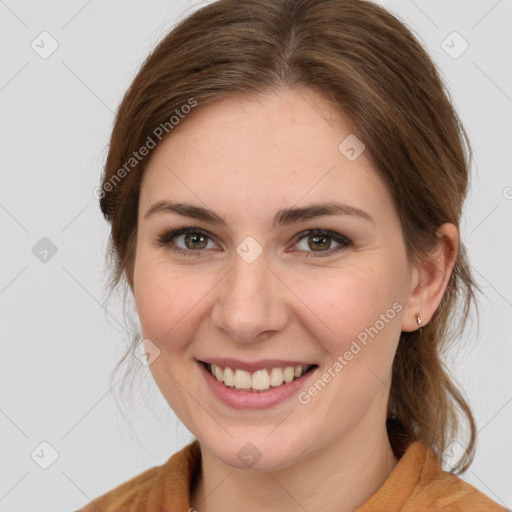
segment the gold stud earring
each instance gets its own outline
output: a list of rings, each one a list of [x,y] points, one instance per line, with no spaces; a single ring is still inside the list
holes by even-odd
[[[422,320],[419,313],[417,315],[416,313],[417,324],[420,325],[422,324]]]

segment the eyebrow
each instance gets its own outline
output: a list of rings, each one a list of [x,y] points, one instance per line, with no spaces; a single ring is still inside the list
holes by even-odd
[[[313,219],[323,216],[348,216],[361,218],[371,223],[375,223],[374,219],[366,211],[350,205],[337,202],[329,202],[325,203],[316,203],[308,205],[304,207],[295,207],[283,209],[276,212],[273,221],[273,228],[277,225],[284,226],[297,222]],[[228,228],[228,224],[223,217],[208,209],[190,204],[165,200],[160,200],[152,205],[146,212],[144,216],[144,221],[158,212],[176,213],[183,216],[216,224],[223,226]]]

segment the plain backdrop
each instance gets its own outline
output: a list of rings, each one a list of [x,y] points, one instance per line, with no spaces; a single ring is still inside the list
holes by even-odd
[[[131,400],[117,402],[109,377],[128,341],[119,299],[106,302],[104,253],[109,232],[92,192],[99,182],[115,110],[146,54],[178,21],[204,3],[179,0],[45,0],[0,0],[0,214],[1,238],[0,295],[1,329],[0,379],[0,511],[71,511],[150,467],[161,464],[193,438],[168,408],[151,378],[142,379]],[[512,449],[510,439],[512,412],[512,337],[511,333],[512,301],[511,243],[512,223],[512,76],[509,58],[512,52],[512,2],[508,0],[398,0],[381,2],[411,27],[437,63],[475,150],[472,185],[461,229],[477,279],[486,294],[482,301],[480,330],[472,329],[464,346],[450,357],[451,370],[467,395],[478,423],[479,441],[475,462],[463,478],[508,508],[512,508]]]

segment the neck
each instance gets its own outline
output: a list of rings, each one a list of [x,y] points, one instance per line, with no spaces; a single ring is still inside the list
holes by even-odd
[[[199,512],[209,512],[221,510],[228,512],[237,511],[252,512],[270,508],[275,511],[288,511],[321,510],[325,512],[352,512],[369,499],[381,486],[397,464],[387,434],[385,427],[378,433],[369,429],[358,427],[338,442],[325,448],[289,467],[275,471],[247,471],[235,469],[218,460],[211,452],[202,450],[202,466],[197,485],[191,494],[191,506]]]

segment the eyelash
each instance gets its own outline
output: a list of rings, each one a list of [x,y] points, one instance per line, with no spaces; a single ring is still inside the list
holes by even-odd
[[[183,249],[171,244],[171,240],[179,235],[191,233],[202,235],[213,241],[212,237],[205,231],[199,228],[187,227],[171,228],[156,236],[155,240],[156,244],[169,248],[174,252],[185,256],[196,257],[193,253],[199,254],[205,250],[196,251]],[[353,245],[352,241],[344,236],[330,230],[314,229],[309,229],[297,235],[297,239],[294,245],[310,235],[321,235],[332,239],[341,245],[337,248],[324,251],[305,251],[313,254],[313,257],[325,257],[341,251]],[[304,257],[310,257],[309,254]]]

